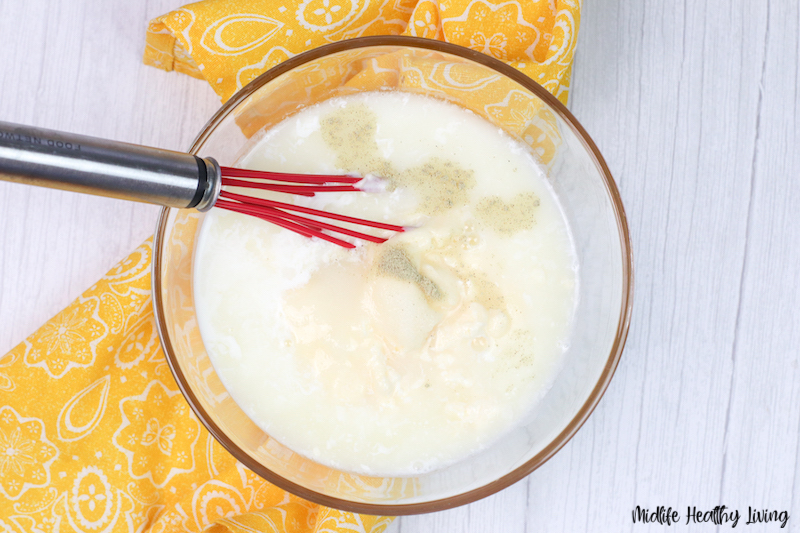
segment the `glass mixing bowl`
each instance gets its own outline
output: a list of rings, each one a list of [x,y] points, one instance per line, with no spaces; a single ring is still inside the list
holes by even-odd
[[[498,491],[525,477],[558,451],[585,422],[606,389],[618,363],[627,334],[632,300],[632,261],[627,224],[619,193],[604,161],[593,141],[566,108],[541,86],[514,69],[486,55],[454,45],[410,37],[367,37],[331,44],[291,58],[253,80],[228,101],[207,124],[191,148],[193,154],[215,157],[223,165],[233,166],[247,150],[251,136],[307,106],[335,96],[362,91],[389,90],[413,92],[454,102],[486,118],[529,146],[543,165],[570,225],[579,261],[579,298],[574,319],[574,336],[553,386],[522,423],[488,449],[448,467],[413,477],[382,478],[340,471],[304,458],[263,432],[244,413],[225,390],[208,357],[197,325],[192,292],[194,249],[202,214],[166,207],[159,216],[154,247],[153,276],[154,305],[162,345],[178,385],[197,416],[216,439],[245,466],[277,486],[316,503],[345,510],[376,515],[399,515],[437,511],[469,503]]]

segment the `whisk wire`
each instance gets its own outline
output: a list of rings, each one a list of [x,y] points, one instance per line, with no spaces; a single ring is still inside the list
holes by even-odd
[[[315,192],[357,192],[362,190],[350,185],[328,185],[324,184],[298,185],[290,185],[256,182],[247,181],[222,177],[222,186],[231,186],[267,190],[292,194],[297,194],[305,196],[313,196]]]
[[[319,220],[307,218],[287,211],[294,211],[313,216],[332,219],[351,224],[366,226],[389,231],[401,232],[405,229],[401,226],[368,220],[272,200],[244,195],[222,190],[215,205],[224,209],[256,217],[307,237],[316,237],[347,248],[355,248],[354,244],[325,233],[325,231],[337,233],[355,238],[377,243],[385,242],[387,238],[380,237],[330,224]],[[221,184],[225,186],[251,188],[311,197],[317,192],[337,192],[362,191],[353,185],[362,179],[350,176],[305,175],[267,172],[221,167],[222,175]],[[272,184],[267,180],[281,182]]]
[[[226,191],[222,191],[220,195],[222,197],[243,202],[295,211],[350,223],[398,232],[403,232],[404,228],[402,226],[390,224],[333,213],[297,205],[260,198],[255,198],[237,194]]]
[[[267,209],[249,206],[223,200],[218,200],[217,206],[224,209],[256,217],[307,237],[316,237],[346,248],[355,248],[355,245],[351,243],[324,233],[316,226],[315,221],[305,221],[301,223],[296,221],[289,220],[281,215],[278,210],[269,211]]]
[[[309,174],[283,173],[226,167],[220,167],[223,176],[234,178],[246,178],[260,180],[282,181],[298,183],[347,183],[354,184],[362,180],[362,178],[345,175],[323,175]]]

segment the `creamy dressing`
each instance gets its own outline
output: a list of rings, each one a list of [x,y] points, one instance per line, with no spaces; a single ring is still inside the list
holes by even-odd
[[[336,98],[296,113],[264,134],[238,164],[242,167],[289,172],[374,174],[381,177],[385,192],[319,194],[311,199],[274,196],[320,209],[414,227],[381,245],[361,243],[354,251],[289,232],[255,218],[215,209],[205,215],[196,251],[194,295],[201,334],[215,368],[235,401],[262,430],[303,456],[340,469],[377,475],[413,475],[446,466],[484,449],[519,422],[551,385],[568,341],[577,291],[576,261],[568,229],[554,195],[529,150],[485,120],[453,104],[407,93],[379,92]]]

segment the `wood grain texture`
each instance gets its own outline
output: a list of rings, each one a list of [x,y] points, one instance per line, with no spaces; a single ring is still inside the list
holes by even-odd
[[[790,511],[787,531],[800,531],[800,311],[800,32],[800,11],[796,0],[710,0],[691,2],[596,0],[584,4],[570,107],[600,147],[620,187],[632,230],[636,272],[634,315],[628,345],[611,386],[594,414],[571,442],[548,463],[521,482],[481,502],[445,512],[399,519],[397,532],[449,532],[631,531],[654,528],[630,522],[635,505],[711,508],[723,504],[746,513],[748,506]],[[138,2],[0,0],[0,79],[4,88],[0,104],[0,119],[174,149],[185,148],[219,103],[206,83],[142,66],[140,61],[146,20],[178,6],[173,0]],[[156,208],[0,183],[0,353],[8,350],[66,304],[153,231]],[[715,531],[713,524],[676,527],[689,531]],[[779,530],[771,525],[746,527],[747,532]]]
[[[219,100],[207,85],[197,80],[144,66],[141,62],[147,20],[174,8],[174,2],[162,0],[146,2],[106,2],[99,0],[77,2],[0,0],[0,31],[5,43],[0,49],[0,80],[4,89],[0,104],[0,120],[155,146],[170,149],[186,149],[197,132],[219,106]],[[66,305],[153,232],[158,211],[156,207],[0,182],[0,353],[4,353]]]

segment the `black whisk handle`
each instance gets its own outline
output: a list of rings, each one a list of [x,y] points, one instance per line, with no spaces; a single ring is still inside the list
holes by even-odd
[[[8,123],[0,122],[0,180],[8,181],[180,208],[193,208],[204,211],[213,206],[219,194],[221,179],[220,166],[211,158],[202,158],[189,154]]]

